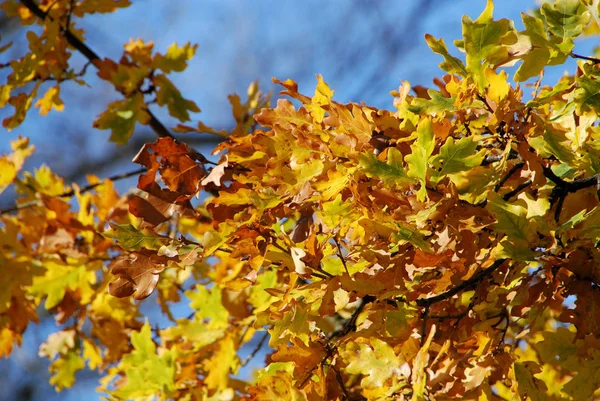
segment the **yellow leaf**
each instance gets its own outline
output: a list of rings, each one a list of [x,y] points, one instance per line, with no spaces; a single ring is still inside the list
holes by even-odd
[[[507,96],[509,92],[510,85],[507,81],[507,73],[503,69],[498,75],[494,70],[490,68],[485,68],[485,75],[489,85],[487,93],[489,98],[491,99],[497,104]]]
[[[209,389],[226,389],[228,386],[230,372],[238,369],[239,361],[236,352],[236,348],[233,339],[229,336],[220,342],[218,351],[214,354],[212,358],[206,362],[205,369],[208,373],[205,380],[205,383]]]
[[[311,104],[307,105],[306,107],[309,111],[316,122],[321,123],[323,120],[325,114],[325,110],[322,106],[331,105],[331,99],[334,93],[324,81],[321,75],[317,75],[318,83]]]
[[[436,326],[432,325],[430,332],[426,341],[417,354],[413,363],[412,374],[411,378],[413,387],[413,393],[411,401],[421,401],[425,400],[424,393],[427,380],[427,376],[425,370],[429,361],[429,348],[436,332]]]
[[[53,108],[58,111],[63,111],[64,107],[64,104],[60,98],[60,88],[58,85],[48,89],[42,98],[38,99],[34,107],[40,107],[40,114],[44,116]]]

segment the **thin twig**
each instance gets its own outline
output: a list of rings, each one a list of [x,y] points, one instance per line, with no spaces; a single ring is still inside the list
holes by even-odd
[[[528,180],[520,184],[511,191],[507,193],[502,197],[504,201],[508,201],[511,198],[519,193],[524,189],[531,185],[533,181],[529,178]]]
[[[600,59],[598,58],[590,57],[577,54],[573,52],[572,51],[569,55],[573,58],[577,59],[581,59],[589,61],[591,61],[596,64],[600,64]]]
[[[243,367],[247,365],[256,355],[262,347],[269,336],[269,332],[267,331],[266,330],[264,334],[249,356],[242,362],[241,366]]]
[[[427,322],[429,311],[429,305],[426,305],[421,315],[422,320],[421,333],[420,346],[423,347],[426,337],[425,333],[426,333]]]
[[[502,266],[506,259],[497,259],[491,266],[486,269],[482,270],[460,284],[441,294],[427,298],[420,298],[415,301],[418,306],[425,307],[431,306],[435,303],[448,299],[461,292],[471,288],[491,275]]]
[[[361,312],[363,311],[366,305],[375,301],[376,297],[371,295],[367,295],[362,298],[360,303],[357,307],[353,312],[351,316],[345,323],[343,327],[339,330],[332,332],[328,337],[328,342],[335,338],[343,337],[352,331],[356,331],[356,321]]]
[[[503,155],[505,154],[497,154],[493,155],[489,155],[485,156],[481,163],[481,166],[486,166],[503,160],[505,156]],[[508,160],[514,159],[519,157],[517,153],[515,151],[511,150],[510,149],[507,159]]]
[[[335,338],[340,339],[349,333],[356,330],[356,321],[361,312],[363,311],[366,305],[375,301],[376,297],[371,295],[367,295],[362,298],[360,303],[354,311],[349,319],[345,323],[342,328],[331,333],[327,338],[327,342],[325,346],[326,350],[326,355],[306,373],[302,380],[299,380],[296,386],[298,388],[302,388],[306,382],[310,379],[313,371],[319,366],[323,365],[337,350],[337,345],[330,343]]]
[[[350,395],[343,381],[341,374],[338,369],[335,368],[335,366],[331,366],[335,374],[336,380],[344,396],[344,400],[350,400]]]
[[[339,241],[338,242],[336,235],[333,239],[337,247],[337,252],[338,256],[340,259],[347,274],[350,276],[349,270],[348,270],[346,262],[341,250],[341,247]]]
[[[39,205],[43,202],[40,200],[35,200],[26,202],[4,209],[0,210],[0,215],[28,208]],[[146,171],[145,167],[133,171],[116,175],[106,178],[111,181],[115,181],[131,177],[142,173]],[[103,184],[105,182],[97,182],[97,183],[88,185],[83,187],[79,189],[78,193],[84,193],[89,191]],[[74,188],[56,196],[61,198],[74,196],[75,192]]]
[[[494,112],[494,111],[490,105],[487,101],[487,99],[483,96],[479,94],[477,96],[479,100],[483,102],[486,107],[486,108],[489,112],[493,114]]]
[[[551,205],[557,204],[554,216],[556,222],[559,222],[560,215],[565,198],[570,193],[574,193],[580,190],[594,186],[598,186],[600,182],[598,175],[591,177],[570,181],[566,181],[556,175],[550,167],[542,166],[543,170],[544,176],[555,184],[555,186],[552,191],[549,198]]]
[[[521,168],[526,164],[524,162],[520,162],[516,164],[515,164],[499,181],[494,188],[494,192],[498,192],[500,189],[509,178]]]

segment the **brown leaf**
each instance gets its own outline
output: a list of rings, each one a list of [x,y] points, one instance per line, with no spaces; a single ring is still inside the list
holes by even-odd
[[[168,137],[164,137],[159,139],[154,143],[144,145],[138,154],[134,157],[133,162],[140,164],[146,167],[148,171],[140,176],[138,183],[138,188],[147,191],[151,187],[155,180],[156,172],[160,172],[163,181],[171,191],[179,192],[183,197],[188,199],[197,193],[200,187],[200,182],[205,173],[204,169],[201,164],[197,163],[197,160],[204,161],[204,157],[196,152],[189,149],[186,144],[177,142],[173,139]]]
[[[147,222],[155,226],[168,220],[173,214],[175,207],[172,203],[167,202],[155,196],[148,194],[146,199],[136,195],[129,197],[129,212],[135,216],[143,219]]]
[[[62,249],[66,249],[74,247],[75,241],[73,237],[68,231],[63,228],[57,228],[53,226],[49,226],[47,230],[45,235],[40,239],[39,253],[53,253],[57,252]]]
[[[137,252],[133,252],[128,255],[118,257],[111,265],[111,273],[119,277],[109,285],[109,294],[120,298],[129,296],[135,293],[134,298],[137,300],[141,300],[149,296],[155,288],[158,282],[158,275],[166,266],[165,258],[156,255]]]

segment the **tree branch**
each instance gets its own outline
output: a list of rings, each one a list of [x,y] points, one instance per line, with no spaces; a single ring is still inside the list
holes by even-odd
[[[263,335],[260,340],[251,353],[242,363],[241,366],[243,367],[247,365],[256,355],[262,347],[269,336],[269,332],[267,330]]]
[[[67,25],[61,31],[68,43],[83,55],[97,68],[98,68],[96,61],[100,60],[100,56],[76,36],[73,33]],[[157,117],[146,107],[146,110],[150,117],[149,125],[158,137],[169,137],[174,138],[173,136]],[[42,20],[50,19],[50,21],[55,21],[47,13],[40,9],[38,5],[32,0],[20,0],[22,4],[26,7],[35,15]]]
[[[516,195],[524,189],[531,185],[533,181],[529,178],[528,180],[520,184],[511,191],[503,195],[502,197],[504,201],[508,201],[511,198]]]
[[[325,345],[326,353],[321,360],[306,373],[302,380],[298,381],[297,388],[302,388],[306,382],[310,379],[313,370],[327,361],[337,350],[337,345],[330,342],[335,338],[339,338],[343,337],[352,331],[356,331],[356,320],[367,304],[371,303],[377,300],[376,296],[367,295],[362,298],[360,303],[354,311],[351,316],[344,324],[342,328],[333,332],[327,337],[327,341]]]
[[[600,59],[586,56],[580,55],[573,52],[572,51],[569,55],[573,58],[577,59],[581,59],[589,61],[591,61],[596,64],[600,64]]]
[[[555,185],[549,197],[550,203],[552,206],[556,201],[557,205],[554,217],[556,222],[559,222],[560,215],[565,198],[570,193],[574,193],[582,189],[600,185],[600,180],[598,179],[598,175],[569,182],[562,179],[555,174],[550,167],[542,166],[544,175],[548,180],[552,181]]]
[[[498,192],[500,189],[509,178],[521,168],[526,164],[524,162],[520,162],[516,164],[515,164],[499,181],[494,188],[494,192]]]
[[[420,298],[416,300],[416,305],[427,308],[436,303],[448,299],[461,292],[471,288],[490,276],[503,265],[506,259],[498,259],[489,267],[477,273],[469,279],[441,294],[427,298]]]
[[[40,200],[33,200],[35,201],[26,202],[19,204],[13,206],[5,209],[0,210],[0,215],[1,215],[28,208],[39,205],[43,202]],[[115,181],[131,177],[137,175],[146,171],[146,168],[142,168],[126,173],[115,175],[107,178],[108,180]],[[90,191],[98,186],[103,184],[103,182],[97,182],[99,183],[92,184],[82,187],[79,191],[79,193],[84,193]],[[71,189],[61,194],[57,195],[57,197],[69,197],[74,195],[75,191]]]

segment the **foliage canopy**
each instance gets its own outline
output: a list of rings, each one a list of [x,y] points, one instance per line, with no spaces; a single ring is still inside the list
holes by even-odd
[[[230,95],[236,127],[225,133],[191,121],[199,106],[183,96],[168,76],[184,71],[197,46],[174,44],[161,54],[144,40],[130,40],[119,61],[101,58],[86,45],[76,20],[90,13],[108,13],[129,5],[129,0],[59,1],[3,1],[3,12],[27,25],[42,26],[27,32],[29,51],[3,66],[12,71],[0,89],[0,106],[12,106],[15,112],[2,123],[8,131],[20,125],[33,105],[43,114],[64,109],[60,88],[70,81],[85,86],[89,66],[123,95],[94,120],[93,127],[111,132],[110,141],[126,144],[139,124],[151,126],[159,139],[144,146],[133,160],[141,169],[107,179],[88,176],[89,186],[68,185],[46,167],[23,173],[24,160],[34,151],[25,137],[12,141],[12,153],[0,158],[0,191],[14,186],[19,196],[14,208],[2,211],[0,219],[0,356],[9,356],[31,322],[37,322],[40,305],[53,315],[59,328],[40,348],[40,355],[52,359],[50,382],[59,390],[73,386],[76,372],[86,367],[103,373],[98,389],[110,399],[239,400],[444,400],[458,398],[484,400],[587,400],[600,398],[600,178],[600,59],[572,53],[577,36],[600,34],[600,3],[590,0],[562,0],[544,3],[534,15],[522,14],[522,32],[508,19],[494,20],[492,0],[476,20],[463,17],[463,38],[454,44],[465,54],[464,61],[452,54],[442,39],[425,36],[431,49],[444,58],[439,67],[447,74],[434,81],[435,89],[413,88],[406,81],[393,94],[395,111],[379,110],[362,104],[334,102],[334,93],[319,75],[314,96],[303,95],[292,80],[278,81],[284,97],[273,103],[252,83],[245,101]],[[172,133],[222,135],[213,153],[221,158],[214,164]],[[579,59],[575,70],[550,87],[540,84],[545,67],[564,64],[569,57]],[[246,383],[236,373],[269,341],[265,365]],[[151,295],[170,324],[158,326],[139,313],[140,302]],[[112,181],[139,174],[137,192],[119,196]],[[179,124],[166,129],[149,107],[164,107]],[[78,72],[69,61],[76,50],[89,62]],[[190,316],[175,315],[173,306],[189,303]],[[522,86],[534,90],[529,100],[524,99]]]

